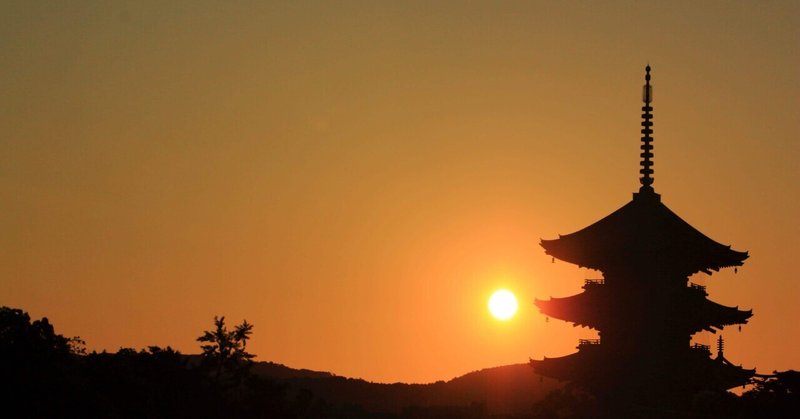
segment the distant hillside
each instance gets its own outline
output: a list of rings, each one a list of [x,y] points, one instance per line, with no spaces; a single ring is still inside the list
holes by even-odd
[[[552,390],[561,386],[557,381],[536,375],[528,364],[519,364],[490,368],[469,373],[446,382],[442,381],[429,384],[391,384],[371,383],[363,380],[340,377],[329,373],[294,369],[276,363],[260,362],[254,365],[252,370],[255,374],[286,383],[290,394],[311,393],[315,399],[338,405],[359,405],[368,411],[398,413],[409,407],[433,407],[482,405],[488,414],[522,414],[530,411],[532,405]]]
[[[332,378],[337,376],[328,372],[321,372],[304,369],[294,369],[281,364],[270,362],[256,362],[252,365],[251,372],[259,376],[271,378],[278,380],[305,378]]]

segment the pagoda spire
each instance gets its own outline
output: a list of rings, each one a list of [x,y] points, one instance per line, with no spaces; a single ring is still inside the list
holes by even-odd
[[[641,139],[642,143],[641,147],[642,153],[639,155],[642,156],[640,173],[642,176],[640,180],[641,185],[640,192],[653,192],[652,184],[654,180],[652,176],[653,172],[652,168],[653,164],[652,159],[654,155],[652,154],[653,147],[651,143],[653,139],[651,136],[653,123],[651,122],[653,109],[651,105],[652,101],[652,87],[650,83],[650,72],[651,68],[648,63],[646,67],[645,84],[643,88],[643,99],[644,105],[642,108],[643,113],[642,116],[643,120],[641,124],[642,128],[641,132],[643,135]]]

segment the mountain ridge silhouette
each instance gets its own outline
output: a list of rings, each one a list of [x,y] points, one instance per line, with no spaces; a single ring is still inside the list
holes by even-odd
[[[399,413],[409,408],[454,407],[479,406],[490,414],[524,414],[530,412],[533,404],[546,396],[549,392],[563,386],[558,381],[537,375],[528,363],[507,365],[476,370],[448,380],[424,384],[388,383],[376,383],[357,378],[349,378],[326,372],[292,368],[278,363],[261,361],[253,364],[251,372],[256,375],[282,383],[287,386],[288,392],[296,396],[304,392],[312,394],[315,399],[338,405],[358,405],[369,411]]]

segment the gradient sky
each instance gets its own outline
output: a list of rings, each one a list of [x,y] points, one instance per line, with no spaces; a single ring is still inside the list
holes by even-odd
[[[537,241],[580,229],[624,205],[638,188],[641,88],[645,63],[653,65],[655,141],[655,189],[676,213],[713,239],[751,253],[743,268],[691,279],[707,285],[712,300],[755,311],[749,325],[724,330],[727,359],[762,372],[800,367],[800,280],[794,272],[800,251],[800,152],[800,7],[798,2],[335,2],[60,2],[11,1],[0,7],[0,303],[51,318],[60,334],[82,336],[93,350],[168,344],[186,353],[198,352],[197,338],[217,314],[256,325],[250,348],[261,359],[375,381],[431,382],[482,368],[574,353],[577,340],[597,333],[545,318],[532,305],[532,299],[577,294],[584,280],[599,274],[547,258]],[[492,319],[485,308],[490,292],[502,286],[513,290],[521,301],[519,315],[505,324]],[[714,337],[698,335],[695,341],[712,344]]]

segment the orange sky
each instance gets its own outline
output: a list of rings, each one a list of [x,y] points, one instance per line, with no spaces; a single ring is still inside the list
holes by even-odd
[[[638,186],[640,99],[644,64],[653,65],[655,121],[655,189],[673,210],[711,238],[752,254],[742,269],[692,279],[707,284],[712,300],[755,310],[749,326],[725,329],[727,359],[764,372],[800,367],[799,287],[793,267],[800,250],[798,170],[800,133],[800,10],[797,2],[606,3],[564,2],[241,2],[231,6],[216,2],[118,2],[76,5],[4,2],[0,11],[0,303],[50,318],[62,334],[83,336],[91,350],[166,344],[185,352],[198,352],[196,339],[217,314],[256,325],[251,347],[260,359],[377,381],[430,382],[481,368],[573,353],[578,340],[596,333],[543,317],[532,305],[532,299],[577,294],[585,278],[597,275],[545,256],[537,241],[581,229],[626,203]],[[490,292],[504,285],[521,299],[519,315],[505,324],[492,320],[485,308]]]

